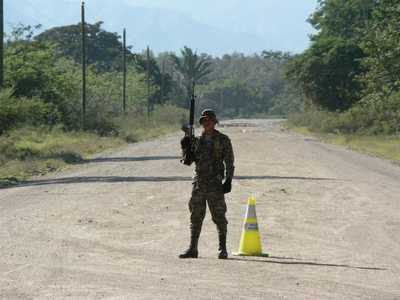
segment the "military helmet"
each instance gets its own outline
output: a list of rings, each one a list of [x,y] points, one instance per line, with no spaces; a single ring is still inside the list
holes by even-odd
[[[206,109],[202,111],[201,116],[199,120],[199,123],[202,124],[203,120],[208,119],[215,122],[215,123],[219,123],[218,119],[217,119],[215,111],[211,109]]]

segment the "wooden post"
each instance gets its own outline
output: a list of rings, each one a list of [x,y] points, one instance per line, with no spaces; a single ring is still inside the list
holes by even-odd
[[[161,104],[164,103],[165,93],[165,58],[162,58],[161,69],[161,100],[160,102]]]
[[[81,11],[81,31],[82,39],[81,43],[82,49],[82,99],[82,118],[81,122],[82,122],[81,126],[83,130],[85,129],[86,117],[86,75],[87,77],[86,70],[87,65],[86,56],[86,34],[85,13],[85,4],[84,0],[82,0]]]
[[[147,69],[147,110],[148,118],[150,118],[151,109],[151,105],[150,84],[150,49],[148,45],[146,53]]]
[[[123,32],[123,113],[126,113],[126,87],[127,75],[126,56],[126,29],[124,29]]]
[[[4,86],[4,4],[3,0],[0,0],[0,88]]]

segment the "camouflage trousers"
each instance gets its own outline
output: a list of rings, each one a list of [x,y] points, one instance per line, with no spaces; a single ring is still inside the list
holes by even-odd
[[[216,225],[219,234],[227,234],[227,225],[228,223],[225,215],[226,215],[227,208],[223,192],[204,192],[194,189],[192,193],[192,196],[189,202],[189,209],[191,214],[190,218],[191,222],[191,231],[193,236],[197,237],[200,235],[203,222],[206,214],[206,210],[207,204],[211,213],[212,219]]]

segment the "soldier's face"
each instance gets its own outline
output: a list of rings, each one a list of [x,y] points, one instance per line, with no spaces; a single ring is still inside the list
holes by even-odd
[[[214,130],[216,125],[217,124],[213,121],[207,118],[202,121],[202,125],[204,129],[205,132],[210,132]]]

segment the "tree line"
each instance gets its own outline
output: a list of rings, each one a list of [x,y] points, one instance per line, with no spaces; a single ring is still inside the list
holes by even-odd
[[[306,125],[312,125],[316,128],[321,128],[326,131],[337,131],[353,133],[393,134],[400,132],[400,32],[399,28],[400,20],[400,1],[392,0],[319,0],[319,6],[308,20],[317,31],[311,38],[311,46],[303,53],[295,56],[287,66],[287,76],[302,92],[305,96],[308,109],[306,114],[302,116],[297,115],[297,122]]]
[[[291,58],[291,54],[270,51],[248,56],[239,53],[215,57],[194,51],[188,47],[184,47],[180,53],[150,53],[149,61],[144,53],[134,53],[130,46],[127,50],[127,116],[131,114],[145,114],[148,102],[147,75],[150,82],[150,101],[151,109],[161,105],[171,105],[187,109],[193,79],[197,85],[198,110],[210,106],[226,117],[264,115],[272,114],[285,115],[289,112],[299,110],[301,106],[300,96],[284,76],[284,67]],[[80,24],[52,28],[37,34],[40,27],[20,26],[14,29],[5,42],[5,87],[0,93],[0,134],[20,124],[41,125],[60,125],[67,130],[78,130],[81,116],[80,94],[81,36]],[[113,118],[123,117],[122,106],[122,50],[123,46],[117,33],[108,32],[102,28],[102,21],[94,24],[87,24],[88,89],[87,116],[86,129],[105,134],[115,131]]]

